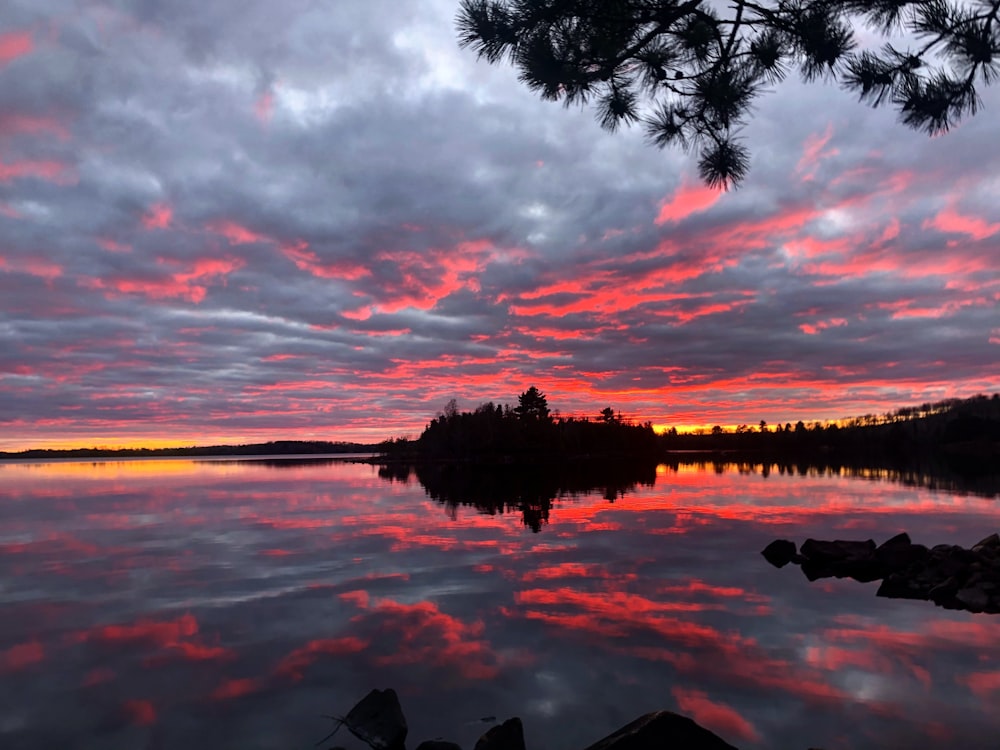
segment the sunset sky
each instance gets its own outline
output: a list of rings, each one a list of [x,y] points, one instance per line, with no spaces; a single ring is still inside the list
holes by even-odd
[[[534,383],[563,414],[590,414],[609,404],[629,417],[671,427],[843,418],[942,398],[1000,391],[1000,87],[983,90],[983,110],[947,135],[931,139],[900,126],[892,110],[873,111],[830,83],[802,84],[795,74],[762,100],[744,136],[754,156],[750,176],[738,191],[721,195],[698,184],[694,156],[648,147],[640,128],[611,135],[599,129],[592,112],[538,100],[508,67],[489,67],[455,42],[456,0],[5,0],[0,7],[0,450],[77,445],[185,444],[280,439],[375,440],[418,432],[453,397],[463,409],[490,400],[508,403]]]

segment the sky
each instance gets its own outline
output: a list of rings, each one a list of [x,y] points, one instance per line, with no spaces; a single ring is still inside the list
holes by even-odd
[[[490,66],[456,44],[454,0],[5,0],[0,13],[0,448],[200,444],[288,439],[361,440],[414,435],[453,397],[464,410],[487,401],[509,403],[533,384],[562,415],[591,415],[610,405],[625,417],[665,427],[836,419],[1000,389],[1000,150],[996,149],[1000,87],[982,89],[983,109],[946,135],[931,138],[903,127],[892,110],[873,110],[830,83],[803,84],[795,74],[761,100],[743,135],[753,155],[750,175],[738,190],[719,194],[699,184],[694,155],[654,149],[639,130],[602,132],[591,111],[539,100],[508,66]]]

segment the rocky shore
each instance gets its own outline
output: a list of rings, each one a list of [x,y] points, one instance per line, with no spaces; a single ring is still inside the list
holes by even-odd
[[[957,545],[941,544],[931,547],[913,543],[907,533],[901,533],[876,546],[875,540],[855,541],[840,540],[824,541],[808,539],[799,548],[790,540],[777,540],[769,544],[761,553],[769,562],[779,568],[791,563],[799,565],[810,582],[827,577],[851,578],[860,582],[882,581],[876,595],[881,597],[926,600],[944,608],[991,614],[1000,613],[1000,536],[994,533],[967,549]]]
[[[589,746],[586,750],[737,750],[733,746],[687,717],[668,711],[658,711],[641,716],[618,730]],[[374,750],[405,750],[408,730],[406,720],[394,689],[371,691],[343,717],[335,719],[338,723],[333,732],[316,745],[324,744],[343,726]],[[524,732],[521,720],[517,716],[494,726],[479,738],[472,750],[526,750]],[[416,750],[463,750],[458,744],[442,739],[429,739],[416,746]],[[341,747],[333,745],[328,750],[345,750]]]

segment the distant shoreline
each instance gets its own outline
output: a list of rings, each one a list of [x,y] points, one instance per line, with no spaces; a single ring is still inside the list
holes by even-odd
[[[0,461],[17,460],[139,458],[161,458],[184,457],[194,458],[247,457],[300,457],[357,454],[369,455],[380,452],[378,445],[355,443],[319,441],[271,441],[271,442],[240,445],[191,446],[171,448],[125,448],[117,449],[95,448],[57,449],[29,449],[17,452],[0,452]]]

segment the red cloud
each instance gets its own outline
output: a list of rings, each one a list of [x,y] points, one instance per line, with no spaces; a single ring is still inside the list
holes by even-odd
[[[181,298],[197,304],[203,301],[207,293],[208,283],[213,281],[243,267],[244,260],[236,258],[203,258],[195,261],[189,270],[179,271],[167,276],[155,276],[148,278],[130,278],[114,277],[106,279],[94,278],[80,280],[80,284],[86,288],[104,291],[107,298],[111,299],[118,295],[131,294],[140,294],[152,299]],[[159,261],[163,266],[166,261]]]
[[[658,214],[655,220],[655,225],[661,225],[668,222],[676,223],[696,213],[704,211],[714,205],[723,195],[724,191],[705,186],[700,183],[692,184],[685,179],[668,201],[661,202]]]
[[[923,228],[936,228],[946,233],[963,234],[968,236],[977,241],[982,240],[995,234],[1000,231],[1000,223],[989,223],[980,217],[966,215],[958,212],[953,204],[943,209],[934,217],[923,222]]]
[[[70,166],[64,163],[53,160],[28,160],[18,162],[8,163],[0,162],[0,182],[5,182],[24,177],[35,177],[59,184],[69,184],[75,181],[75,177]]]
[[[144,227],[148,229],[165,229],[171,225],[173,217],[173,209],[168,203],[162,202],[152,205],[149,209],[143,216],[141,220]]]
[[[828,125],[823,135],[813,134],[807,138],[803,147],[803,154],[796,166],[795,170],[801,177],[802,181],[808,181],[813,179],[822,160],[839,154],[839,150],[835,148],[824,150],[833,135],[832,123]]]
[[[556,565],[544,566],[527,571],[522,575],[521,580],[525,582],[573,577],[592,579],[614,579],[622,581],[632,580],[636,579],[636,574],[632,573],[621,576],[615,576],[599,564],[589,564],[568,562]],[[560,522],[567,520],[560,514]]]
[[[222,235],[226,239],[230,245],[249,244],[261,242],[268,242],[272,241],[270,237],[255,232],[237,223],[230,220],[220,220],[209,224],[205,227],[211,232]]]
[[[315,253],[310,251],[308,243],[301,242],[293,244],[286,244],[281,246],[282,253],[300,269],[320,278],[336,278],[348,280],[354,280],[371,275],[370,270],[362,265],[352,261],[342,260],[337,260],[330,262],[321,261]],[[367,319],[368,316],[356,319]]]
[[[145,643],[166,646],[176,645],[181,639],[194,636],[199,632],[196,618],[189,613],[173,621],[141,620],[133,624],[109,625],[79,634],[78,639],[88,642],[119,643]]]
[[[258,692],[264,687],[264,683],[256,678],[240,678],[227,680],[217,687],[210,695],[210,699],[218,701],[233,699],[241,697]]]
[[[45,657],[45,650],[41,643],[34,641],[18,644],[0,653],[0,672],[16,672],[43,661]]]
[[[147,663],[154,664],[168,661],[172,658],[178,657],[184,660],[198,662],[231,659],[234,655],[232,651],[223,647],[204,644],[198,637],[199,630],[196,618],[189,612],[174,621],[140,620],[135,623],[108,625],[77,633],[72,639],[81,642],[117,646],[124,645],[142,647],[154,650],[147,658]]]
[[[359,652],[365,650],[368,646],[368,641],[352,636],[338,638],[314,640],[294,651],[284,658],[275,669],[276,674],[296,680],[302,679],[304,671],[322,657],[337,656]]]
[[[802,324],[799,326],[800,330],[809,335],[816,335],[823,330],[834,327],[842,327],[848,325],[848,321],[843,318],[834,318],[824,321],[819,321],[813,324]]]
[[[727,705],[711,701],[705,693],[698,690],[675,687],[671,690],[681,712],[689,715],[700,724],[725,737],[734,737],[749,742],[760,742],[760,736],[755,727],[735,710]]]
[[[131,722],[138,726],[149,726],[156,723],[157,715],[155,708],[151,701],[138,699],[126,701],[123,705],[123,711]]]
[[[54,118],[33,116],[15,113],[1,113],[0,118],[0,137],[8,137],[23,133],[33,135],[45,132],[54,134],[61,140],[67,140],[70,134],[68,129],[60,122]]]
[[[1000,671],[990,671],[988,672],[974,672],[964,676],[960,676],[956,677],[956,681],[967,686],[978,697],[992,704],[994,700],[994,694],[1000,691]]]
[[[0,267],[11,271],[24,273],[50,281],[63,275],[63,268],[55,263],[40,257],[6,258],[0,255]]]
[[[499,674],[499,663],[489,643],[481,638],[485,626],[480,620],[468,624],[439,610],[436,604],[428,601],[406,604],[387,599],[380,601],[373,611],[374,615],[384,617],[384,627],[398,636],[395,651],[376,660],[379,665],[402,664],[432,664],[457,670],[464,678],[471,680],[491,680]]]
[[[345,592],[339,595],[339,598],[344,601],[351,602],[360,609],[367,609],[369,605],[369,596],[366,590],[356,590],[354,591]]]
[[[5,66],[13,60],[28,54],[34,50],[34,41],[31,32],[9,32],[5,34],[0,34],[0,67]]]

